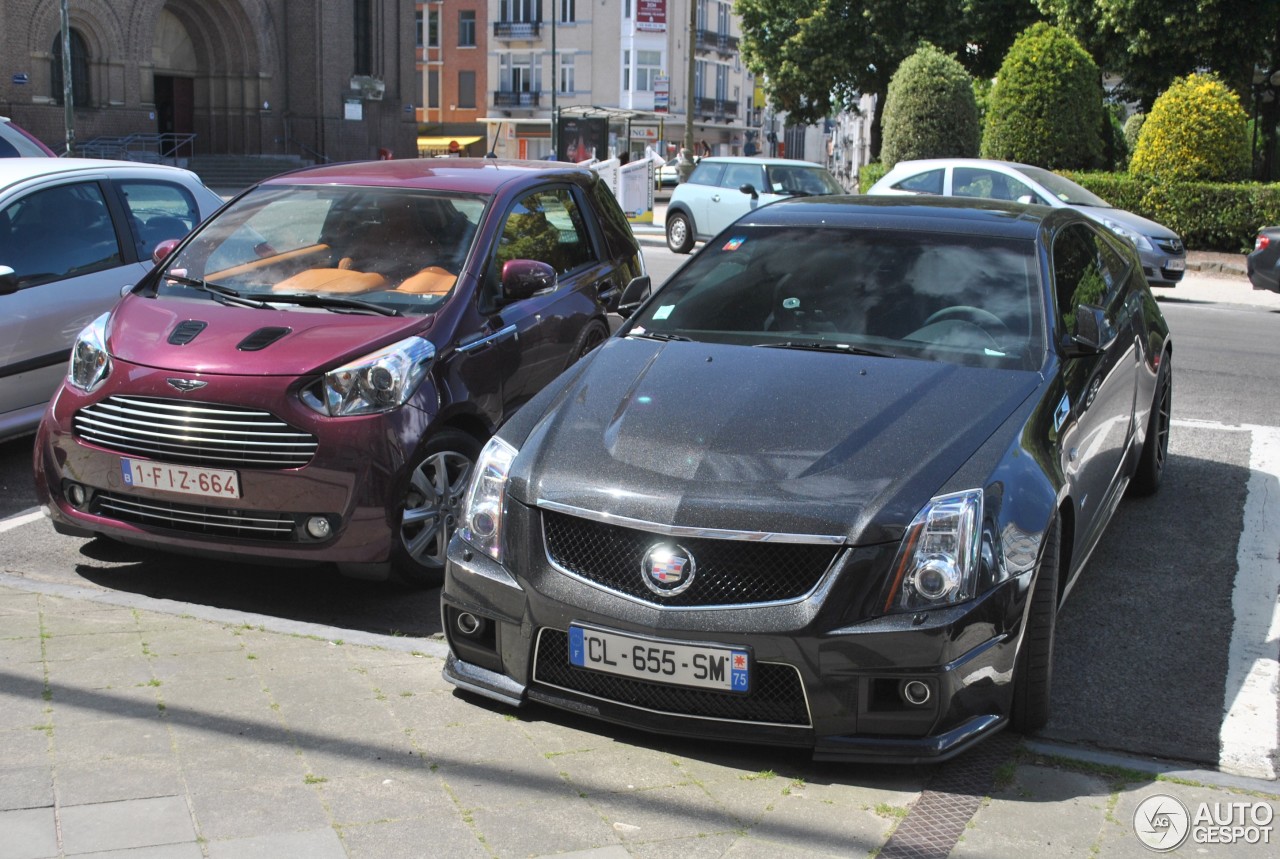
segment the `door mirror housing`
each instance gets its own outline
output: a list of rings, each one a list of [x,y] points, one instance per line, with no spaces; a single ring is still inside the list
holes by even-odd
[[[1064,351],[1067,358],[1082,357],[1099,354],[1106,350],[1115,339],[1116,333],[1106,316],[1105,311],[1100,307],[1082,304],[1076,306],[1074,329],[1068,336]]]
[[[160,241],[153,250],[152,257],[153,263],[158,264],[168,257],[178,245],[182,239],[173,238]]]
[[[507,261],[503,266],[501,280],[502,297],[505,302],[519,301],[536,295],[554,290],[557,284],[557,273],[549,264],[535,260],[517,259]]]
[[[620,298],[616,313],[623,318],[628,318],[647,300],[651,293],[651,278],[647,275],[632,278],[624,289]]]
[[[744,183],[739,187],[739,191],[744,194],[748,195],[753,199],[758,199],[758,193],[753,184],[749,183]]]
[[[16,292],[18,288],[18,278],[13,268],[5,265],[0,265],[0,295],[7,295]]]

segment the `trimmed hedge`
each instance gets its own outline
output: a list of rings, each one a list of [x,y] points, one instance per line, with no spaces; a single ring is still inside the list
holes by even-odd
[[[886,174],[887,170],[886,166],[879,161],[866,164],[859,169],[857,178],[858,182],[857,193],[864,194],[869,190],[872,185]]]
[[[1123,173],[1064,173],[1065,175],[1115,206],[1155,220],[1178,233],[1188,249],[1234,253],[1251,250],[1259,227],[1280,224],[1280,184],[1188,182],[1170,182],[1160,183]]]
[[[881,159],[888,166],[900,161],[944,157],[977,157],[980,139],[977,107],[972,80],[959,61],[934,46],[926,44],[902,61],[890,80],[884,105]]]

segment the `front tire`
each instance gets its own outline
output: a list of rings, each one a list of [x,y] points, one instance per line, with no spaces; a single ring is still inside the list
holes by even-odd
[[[1167,352],[1162,359],[1146,435],[1136,470],[1129,487],[1136,496],[1153,495],[1160,487],[1167,458],[1171,411],[1172,374],[1171,357]]]
[[[1034,733],[1047,723],[1050,711],[1053,648],[1056,629],[1061,533],[1060,523],[1056,515],[1045,533],[1041,558],[1033,586],[1030,605],[1015,668],[1011,721],[1012,728],[1020,734]]]
[[[459,522],[465,493],[482,444],[471,435],[455,430],[443,430],[432,437],[420,451],[409,470],[397,519],[396,536],[392,554],[392,578],[400,583],[420,587],[436,586],[442,583],[448,542]]]
[[[668,214],[666,221],[666,238],[669,249],[675,253],[686,254],[690,252],[695,243],[692,225],[687,215],[680,212]]]

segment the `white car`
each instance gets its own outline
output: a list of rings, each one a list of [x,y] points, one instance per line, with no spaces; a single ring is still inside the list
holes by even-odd
[[[1074,208],[1132,242],[1138,250],[1146,278],[1152,286],[1172,286],[1182,279],[1186,263],[1185,246],[1175,232],[1154,221],[1115,207],[1076,183],[1046,169],[1018,163],[983,159],[931,159],[899,162],[868,190],[869,195],[926,194],[1004,200]]]
[[[34,431],[46,404],[66,374],[71,347],[78,333],[92,320],[113,306],[124,291],[151,269],[156,245],[167,239],[181,238],[222,204],[221,198],[202,184],[193,172],[170,166],[102,160],[22,157],[0,159],[0,441]]]
[[[686,182],[678,185],[673,192],[666,211],[665,228],[668,247],[676,253],[690,253],[696,241],[710,239],[747,212],[787,197],[842,194],[846,191],[822,165],[801,160],[751,157],[726,157],[703,157]]]

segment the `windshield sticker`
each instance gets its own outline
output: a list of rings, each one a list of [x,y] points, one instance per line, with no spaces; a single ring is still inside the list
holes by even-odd
[[[666,320],[674,309],[674,305],[665,305],[658,308],[654,313],[652,318],[656,321],[659,320]]]
[[[722,250],[727,251],[735,251],[740,248],[747,238],[744,236],[739,236],[731,238],[723,247]]]
[[[799,308],[801,303],[799,299],[794,297],[789,297],[783,300],[782,305],[783,309],[793,310]]]

